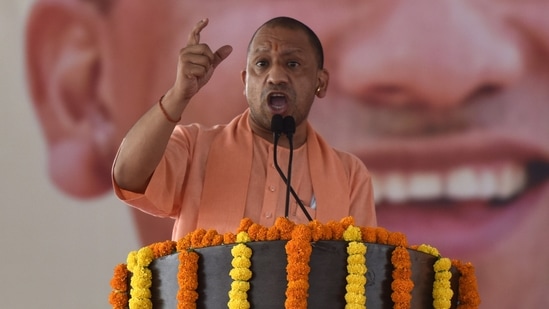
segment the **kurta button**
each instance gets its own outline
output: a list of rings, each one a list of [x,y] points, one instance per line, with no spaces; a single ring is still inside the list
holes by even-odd
[[[274,187],[276,186],[271,185],[270,187],[269,185],[269,190],[272,192],[274,192],[276,188]]]
[[[271,212],[267,212],[266,214],[265,212],[265,217],[267,218],[271,218],[272,217],[272,213]]]

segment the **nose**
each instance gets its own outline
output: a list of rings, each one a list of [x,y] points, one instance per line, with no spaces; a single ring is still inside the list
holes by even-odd
[[[267,77],[267,81],[271,84],[277,85],[286,84],[288,81],[288,75],[286,71],[286,67],[281,63],[277,61],[272,61],[274,62],[270,65]]]
[[[449,0],[442,1],[420,0],[411,1],[404,0],[395,2],[374,19],[356,21],[353,33],[347,34],[341,43],[343,54],[338,56],[335,76],[344,90],[364,102],[402,106],[417,105],[425,107],[452,107],[467,101],[472,98],[503,89],[516,81],[522,73],[524,65],[518,41],[501,21],[494,19],[495,14],[481,11],[482,6],[469,2]]]

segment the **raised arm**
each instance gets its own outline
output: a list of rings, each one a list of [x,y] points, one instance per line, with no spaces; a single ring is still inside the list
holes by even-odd
[[[146,112],[134,125],[129,131],[121,144],[118,155],[113,168],[113,177],[119,187],[130,191],[144,193],[151,176],[161,159],[173,130],[190,100],[210,79],[215,69],[232,51],[232,47],[227,45],[220,48],[214,53],[207,44],[200,43],[200,32],[208,25],[208,20],[204,19],[197,23],[188,38],[186,46],[180,52],[176,79],[172,88],[168,90],[161,100]]]

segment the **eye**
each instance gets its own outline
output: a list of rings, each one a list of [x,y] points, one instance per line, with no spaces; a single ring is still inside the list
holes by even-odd
[[[261,61],[257,61],[256,64],[257,67],[264,67],[268,65],[268,62],[265,60],[259,60]]]
[[[289,62],[288,63],[288,67],[292,68],[296,68],[300,66],[300,65],[301,64],[296,61],[291,61]]]

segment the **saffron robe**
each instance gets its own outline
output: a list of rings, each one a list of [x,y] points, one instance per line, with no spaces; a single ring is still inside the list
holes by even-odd
[[[278,196],[285,196],[285,184],[278,175],[274,184],[273,145],[253,133],[249,125],[249,109],[226,125],[206,127],[197,124],[179,125],[175,128],[164,155],[154,172],[144,194],[135,193],[120,188],[113,179],[114,190],[117,196],[126,203],[150,214],[162,217],[171,217],[175,219],[172,239],[177,240],[197,228],[214,229],[221,233],[236,231],[242,218],[249,217],[255,222],[267,226],[284,213],[285,198],[270,198],[271,191],[278,191]],[[363,162],[353,155],[333,149],[307,122],[307,142],[296,151],[303,164],[294,164],[292,170],[292,185],[299,196],[311,197],[305,203],[313,218],[323,223],[353,215],[356,225],[367,226],[376,226],[376,220],[371,177]],[[296,214],[302,210],[297,210],[290,219],[297,223],[305,223],[304,216]],[[303,180],[295,188],[293,175]],[[289,151],[278,147],[283,155]]]

